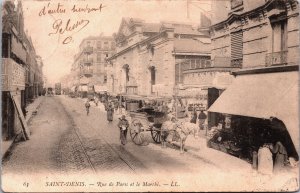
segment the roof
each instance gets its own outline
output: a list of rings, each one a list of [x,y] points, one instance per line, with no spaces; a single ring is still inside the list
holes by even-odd
[[[154,32],[158,33],[160,29],[161,25],[162,24],[156,23],[144,23],[142,27],[142,31],[145,32]]]
[[[197,28],[195,28],[191,25],[179,25],[173,24],[175,34],[182,34],[197,35],[206,35],[202,33],[197,30]]]
[[[174,42],[174,48],[175,52],[192,52],[205,53],[209,53],[211,52],[211,48],[210,44],[205,44],[198,40],[192,39],[175,39]]]

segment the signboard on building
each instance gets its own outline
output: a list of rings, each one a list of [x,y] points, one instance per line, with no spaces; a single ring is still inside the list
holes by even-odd
[[[14,91],[18,89],[21,90],[25,90],[25,70],[21,65],[17,63],[13,60],[9,58],[2,58],[2,91]]]

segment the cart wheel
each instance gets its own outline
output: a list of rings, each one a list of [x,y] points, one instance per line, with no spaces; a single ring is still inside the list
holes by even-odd
[[[153,130],[152,128],[151,133],[151,135],[153,139],[156,143],[161,143],[161,131],[159,130]]]
[[[142,126],[140,122],[140,121],[135,119],[134,121],[133,119],[130,129],[130,135],[133,142],[137,145],[141,145],[143,142],[143,141],[141,133],[141,126]]]

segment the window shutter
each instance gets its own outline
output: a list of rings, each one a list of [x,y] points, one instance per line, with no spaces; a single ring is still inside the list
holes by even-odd
[[[240,31],[232,33],[231,36],[231,58],[234,59],[239,59],[243,58],[243,34],[241,30]]]

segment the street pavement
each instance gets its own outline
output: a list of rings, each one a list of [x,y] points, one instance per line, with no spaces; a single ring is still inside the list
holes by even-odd
[[[181,184],[182,190],[188,191],[198,190],[213,191],[222,191],[229,190],[233,191],[258,190],[264,190],[271,187],[266,185],[271,179],[263,176],[261,177],[255,173],[243,170],[237,171],[241,166],[237,167],[233,170],[229,168],[241,161],[236,158],[226,159],[229,155],[206,148],[203,138],[196,139],[191,136],[188,137],[187,146],[187,152],[183,154],[176,148],[162,148],[159,144],[155,144],[151,137],[149,132],[145,135],[149,144],[145,146],[139,146],[134,144],[131,140],[129,135],[127,136],[128,142],[125,146],[121,145],[119,138],[119,129],[117,126],[118,118],[117,114],[111,123],[106,120],[106,114],[102,106],[96,106],[92,104],[89,115],[86,114],[84,103],[82,99],[74,98],[70,98],[66,96],[47,96],[40,104],[38,113],[29,121],[29,125],[31,132],[31,139],[27,141],[14,144],[10,154],[3,160],[2,167],[2,177],[5,183],[13,175],[14,178],[23,174],[34,174],[32,175],[45,174],[54,176],[63,175],[79,174],[82,176],[93,174],[99,177],[105,174],[116,175],[125,175],[125,178],[135,177],[138,179],[148,176],[160,179],[175,179],[187,182],[193,182],[194,186],[199,188],[194,189],[186,184]],[[198,153],[191,154],[193,150]],[[177,187],[178,192],[181,187]],[[198,140],[202,140],[199,144]],[[165,189],[160,188],[161,191]]]

